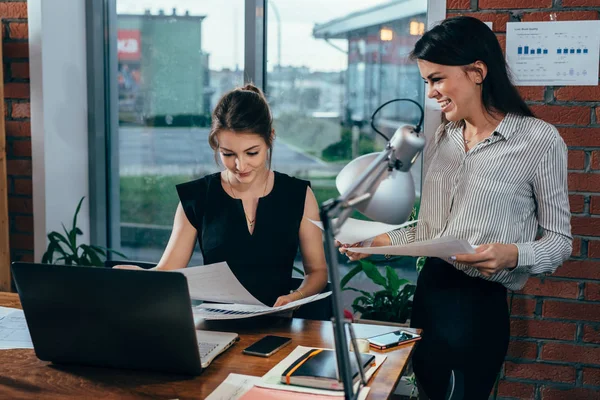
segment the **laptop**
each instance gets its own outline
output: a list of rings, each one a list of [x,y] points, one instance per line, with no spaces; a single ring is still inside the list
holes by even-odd
[[[39,359],[57,364],[71,364],[156,371],[190,375],[199,375],[215,357],[234,344],[239,336],[235,333],[195,330],[194,321],[186,277],[182,273],[172,272],[110,269],[106,268],[25,263],[15,262],[12,266],[12,272],[30,333],[36,355]]]

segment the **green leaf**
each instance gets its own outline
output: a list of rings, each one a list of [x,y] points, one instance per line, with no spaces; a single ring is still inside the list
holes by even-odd
[[[85,197],[84,195],[80,200],[76,209],[73,219],[72,231],[76,231],[77,227],[77,217],[81,207],[83,201]]]
[[[363,267],[361,263],[360,263],[353,268],[341,279],[340,283],[340,287],[343,289],[348,282],[355,276],[363,270]]]
[[[399,289],[401,284],[401,281],[398,276],[396,272],[389,266],[385,266],[386,272],[386,276],[389,290],[393,293],[394,296],[397,295]],[[406,282],[408,282],[407,279]]]
[[[372,294],[368,292],[351,287],[348,287],[343,289],[345,292],[346,290],[353,291],[360,293],[364,296],[371,298],[372,298]]]
[[[385,287],[387,282],[385,278],[381,275],[374,264],[367,262],[361,261],[363,268],[363,270],[367,276],[368,277],[376,284]]]

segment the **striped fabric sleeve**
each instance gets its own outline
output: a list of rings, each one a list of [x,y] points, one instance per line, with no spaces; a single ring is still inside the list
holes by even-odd
[[[552,273],[569,257],[572,251],[572,241],[570,221],[571,216],[568,196],[567,173],[567,147],[557,132],[555,142],[538,167],[533,182],[533,188],[537,206],[537,219],[543,233],[541,238],[532,242],[516,243],[518,250],[518,260],[517,269],[521,271],[526,270],[529,274]]]
[[[387,235],[389,236],[391,245],[398,245],[407,244],[415,241],[416,231],[416,226],[400,229],[388,232]]]

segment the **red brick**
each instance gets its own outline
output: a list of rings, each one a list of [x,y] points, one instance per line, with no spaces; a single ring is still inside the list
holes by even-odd
[[[591,258],[600,258],[600,240],[589,240],[588,243],[588,257]]]
[[[462,12],[459,13],[455,13],[447,14],[447,17],[452,17],[460,15],[473,17],[479,19],[484,22],[492,22],[492,30],[495,32],[506,32],[506,25],[509,20],[509,13],[484,13]]]
[[[543,387],[541,391],[542,400],[598,400],[598,393],[594,389],[574,388],[569,388]]]
[[[10,38],[15,39],[27,39],[28,37],[28,24],[26,23],[15,22],[13,23],[9,23],[9,32]]]
[[[12,78],[27,79],[29,79],[30,75],[29,70],[29,63],[27,62],[14,62],[10,64],[11,66],[11,74]]]
[[[585,299],[591,301],[600,301],[600,284],[598,283],[586,282],[584,291]]]
[[[576,235],[595,236],[600,232],[600,218],[596,217],[583,217],[573,216],[571,219],[572,233]]]
[[[584,326],[583,337],[583,341],[589,343],[596,343],[600,344],[600,326],[596,326],[586,325]]]
[[[580,238],[574,238],[573,241],[573,248],[572,253],[571,255],[575,257],[581,256],[581,244],[582,242]]]
[[[4,58],[29,58],[29,50],[27,42],[7,42],[3,44]]]
[[[591,122],[590,107],[576,106],[539,105],[538,105],[534,105],[530,107],[535,116],[549,123],[557,125],[587,125]]]
[[[499,43],[502,50],[503,54],[506,54],[506,36],[503,34],[496,34],[496,37]]]
[[[550,16],[552,14],[554,15],[557,21],[584,20],[594,20],[598,19],[598,13],[595,11],[553,11],[549,12],[538,12],[524,13],[522,19],[523,22],[544,22],[551,21]]]
[[[600,86],[579,86],[575,87],[571,86],[569,87],[563,87],[555,90],[555,96],[557,100],[562,101],[597,101],[600,97]]]
[[[594,170],[600,170],[600,151],[596,150],[591,152],[591,169]]]
[[[12,156],[17,157],[31,157],[32,152],[31,151],[31,142],[28,140],[20,140],[18,141],[12,141],[11,145],[12,151]]]
[[[22,195],[32,195],[32,183],[31,179],[14,179],[14,190],[15,194]]]
[[[25,121],[6,121],[5,124],[6,136],[9,137],[11,136],[16,137],[31,137],[31,127],[29,122]]]
[[[561,343],[545,343],[542,348],[541,356],[544,360],[553,361],[558,361],[589,364],[600,364],[600,347],[591,345],[580,345]]]
[[[529,317],[533,316],[535,311],[536,305],[536,299],[529,299],[525,298],[515,297],[512,303],[511,315],[520,316],[525,316]],[[600,271],[600,261],[598,268]]]
[[[0,18],[27,18],[27,6],[26,2],[0,2]]]
[[[600,189],[600,174],[594,173],[582,173],[574,172],[568,174],[568,186],[570,191],[575,191],[598,192]]]
[[[600,6],[600,0],[562,0],[562,6],[565,7],[569,7],[580,6],[589,7]]]
[[[21,216],[17,215],[19,216],[15,216],[15,221],[14,228],[19,232],[33,233],[33,217],[31,216]]]
[[[558,268],[553,275],[555,277],[559,276],[573,278],[591,279],[596,280],[600,280],[600,261],[578,260],[568,260],[563,263],[563,265]]]
[[[600,214],[600,196],[591,196],[590,203],[590,213],[595,214]]]
[[[545,86],[518,86],[517,88],[521,96],[525,100],[536,101],[540,101],[544,100],[544,96]]]
[[[573,170],[583,170],[585,167],[585,152],[582,150],[568,150],[568,169]]]
[[[595,107],[595,111],[596,121],[597,124],[600,124],[600,107],[596,106],[598,107]]]
[[[564,128],[562,127],[558,129],[561,135],[567,146],[574,147],[600,147],[600,128]]]
[[[509,344],[508,349],[507,356],[514,358],[535,360],[537,357],[537,342],[532,342],[517,340],[511,340]]]
[[[575,381],[575,369],[570,366],[564,366],[540,363],[531,363],[519,364],[511,362],[506,362],[505,367],[505,375],[508,377],[520,378],[525,379],[557,382],[574,383]]]
[[[546,318],[557,318],[570,320],[600,321],[600,303],[567,302],[562,301],[544,300],[542,315]]]
[[[510,327],[511,336],[534,338],[570,340],[574,340],[576,333],[576,324],[542,320],[522,319],[512,319]]]
[[[522,290],[522,293],[537,296],[556,297],[576,299],[579,291],[577,282],[571,281],[565,281],[550,279],[544,279],[543,281],[539,278],[531,277],[527,282],[525,286]]]
[[[585,199],[583,195],[569,195],[569,199],[570,207],[572,213],[581,213],[584,211],[584,207]]]
[[[454,9],[470,9],[470,0],[448,0],[446,4],[446,8],[449,10]]]
[[[600,386],[600,369],[596,368],[590,368],[587,367],[583,368],[583,384],[586,385]]]
[[[479,5],[478,3],[480,9],[509,9],[532,8],[548,8],[552,6],[552,0],[479,0]]]
[[[4,98],[11,98],[26,99],[30,98],[30,87],[28,83],[6,83],[4,87]]]
[[[9,236],[9,240],[11,249],[24,250],[34,250],[33,241],[33,235],[11,233]]]
[[[15,118],[30,118],[30,103],[13,103],[12,108],[12,117]]]
[[[7,160],[6,164],[7,168],[7,174],[12,175],[31,176],[32,172],[32,165],[31,160]]]
[[[525,399],[529,400],[534,398],[535,389],[535,385],[503,380],[499,382],[498,389],[498,395],[501,397],[507,397],[519,399]]]
[[[29,198],[9,197],[9,213],[13,213],[13,212],[17,213],[30,214],[33,212],[32,204],[32,200],[33,199]]]

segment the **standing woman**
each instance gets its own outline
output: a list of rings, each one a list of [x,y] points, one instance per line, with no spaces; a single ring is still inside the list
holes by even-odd
[[[445,399],[451,374],[459,376],[464,388],[464,399],[488,399],[506,354],[509,340],[509,315],[506,289],[520,290],[532,274],[551,273],[570,256],[572,248],[567,180],[567,148],[555,127],[534,117],[510,81],[501,48],[493,32],[481,21],[468,17],[449,18],[426,33],[416,44],[411,56],[417,61],[420,72],[428,87],[428,97],[437,101],[448,123],[442,124],[427,142],[424,157],[424,177],[419,221],[416,227],[377,237],[372,245],[394,245],[446,236],[455,236],[477,246],[474,254],[457,255],[448,260],[429,257],[418,278],[411,321],[412,327],[423,328],[423,337],[413,356],[413,366],[420,387],[431,400]],[[348,252],[349,248],[341,248],[353,260],[367,255]]]

